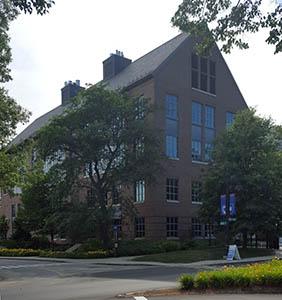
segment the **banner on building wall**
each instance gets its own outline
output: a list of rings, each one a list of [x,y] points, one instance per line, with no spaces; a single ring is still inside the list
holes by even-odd
[[[231,194],[230,195],[230,199],[229,206],[230,216],[236,216],[236,201],[235,194],[233,193]]]
[[[226,214],[226,195],[224,194],[225,195],[221,195],[220,198],[220,212],[221,216],[225,216]]]

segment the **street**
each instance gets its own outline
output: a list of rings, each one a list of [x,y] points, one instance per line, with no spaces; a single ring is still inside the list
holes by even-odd
[[[161,288],[168,288],[176,286],[176,278],[182,273],[194,273],[198,271],[196,268],[161,266],[129,265],[116,265],[98,264],[93,261],[78,261],[74,260],[65,262],[41,261],[26,259],[12,259],[0,258],[0,288],[1,300],[95,300],[111,300],[116,299],[116,296],[127,292],[147,290]],[[219,299],[241,300],[282,299],[282,295],[258,295],[254,296],[242,295],[199,295],[193,296],[184,295],[182,296],[156,297],[155,300],[184,300],[188,299],[193,300],[208,299],[212,300]],[[143,300],[152,299],[140,296],[130,299]]]
[[[0,286],[1,300],[9,300],[24,299],[28,300],[71,299],[102,299],[114,299],[116,295],[131,291],[158,288],[174,287],[176,284],[176,278],[182,273],[193,273],[197,271],[196,269],[177,267],[148,266],[98,265],[93,261],[73,261],[64,263],[60,262],[7,259],[1,257],[0,262]]]

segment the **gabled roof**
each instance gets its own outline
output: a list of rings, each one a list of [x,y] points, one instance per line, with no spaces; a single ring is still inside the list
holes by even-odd
[[[187,34],[182,33],[165,43],[138,59],[133,62],[118,74],[109,80],[105,82],[109,88],[114,90],[119,89],[123,89],[130,86],[147,77],[153,74],[166,60],[184,41],[188,37]],[[37,131],[49,122],[51,118],[63,113],[65,107],[61,105],[43,115],[35,120],[17,136],[10,144],[14,145],[18,144],[27,139],[34,136]]]
[[[25,140],[34,136],[36,132],[50,121],[50,119],[54,117],[63,113],[65,106],[61,105],[41,116],[35,120],[18,135],[15,137],[11,143],[11,145],[15,145],[19,144]]]
[[[113,89],[122,89],[127,87],[152,74],[182,43],[189,35],[182,33],[143,56],[133,62],[121,72],[106,82],[109,87]]]

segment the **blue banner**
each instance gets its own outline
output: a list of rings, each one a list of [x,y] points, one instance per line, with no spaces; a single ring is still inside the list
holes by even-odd
[[[229,206],[230,212],[230,216],[236,216],[236,200],[234,192],[233,194],[230,194],[230,202]]]
[[[221,216],[225,216],[226,214],[226,195],[221,195],[220,198],[220,212]]]

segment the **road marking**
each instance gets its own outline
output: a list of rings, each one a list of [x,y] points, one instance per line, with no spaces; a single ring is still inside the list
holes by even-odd
[[[140,297],[134,297],[135,300],[146,300],[148,299],[142,296]]]

